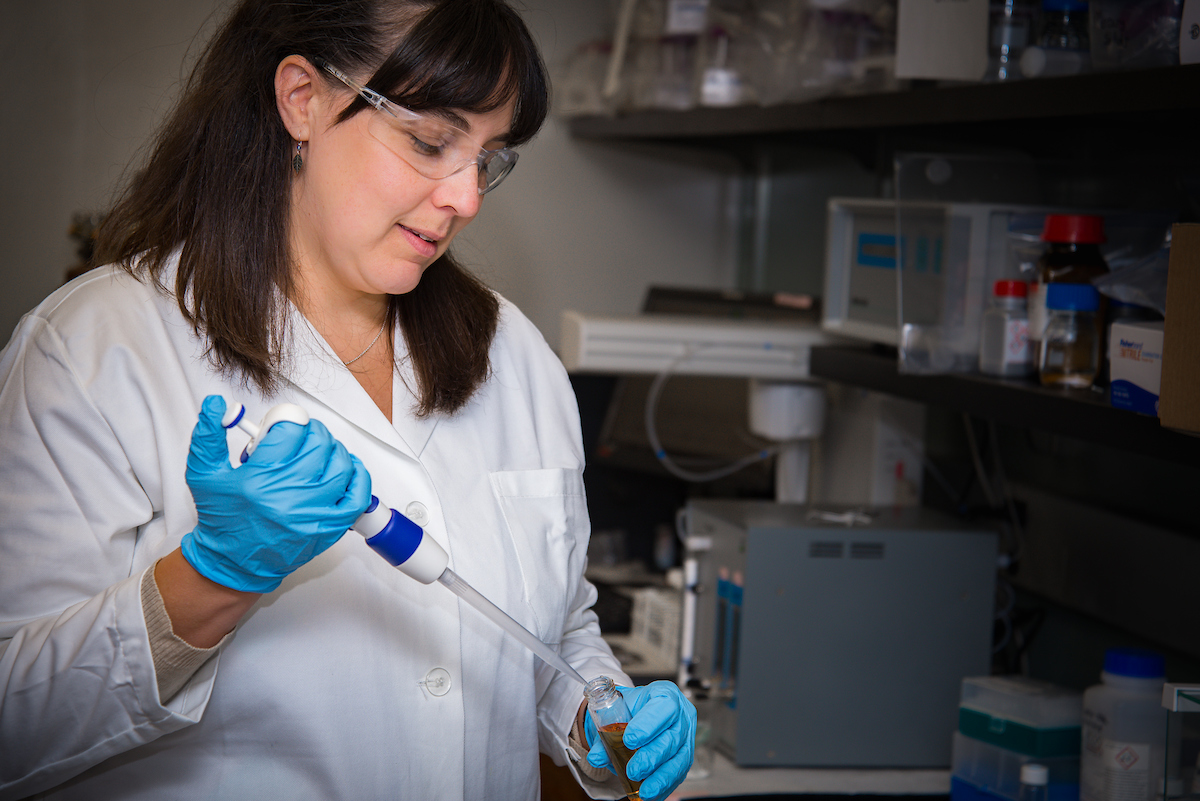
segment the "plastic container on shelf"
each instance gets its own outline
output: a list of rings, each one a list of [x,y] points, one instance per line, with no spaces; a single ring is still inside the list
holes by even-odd
[[[965,678],[962,683],[959,711],[959,732],[972,738],[1031,757],[1079,757],[1082,693],[1047,682],[1020,676],[983,676]]]
[[[1083,73],[1091,70],[1091,53],[1088,18],[1088,3],[1084,0],[1042,0],[1042,28],[1037,40],[1037,44],[1024,50],[1019,61],[1022,74],[1026,77],[1048,77]]]
[[[1045,386],[1059,386],[1075,388],[1090,388],[1100,369],[1100,346],[1101,338],[1097,323],[1100,298],[1098,291],[1090,284],[1055,284],[1046,287],[1047,322],[1039,348],[1038,370],[1041,383]]]
[[[1200,796],[1200,685],[1193,683],[1185,684],[1167,683],[1163,685],[1162,704],[1168,716],[1164,781],[1165,788],[1164,801],[1193,801]]]
[[[1027,285],[1023,281],[1011,280],[1001,280],[994,283],[992,305],[984,313],[981,322],[979,364],[980,371],[986,374],[1003,377],[1013,377],[1029,375],[1034,369],[1034,358],[1028,335],[1028,316],[1026,306]]]
[[[706,42],[706,61],[701,75],[700,94],[700,103],[704,106],[726,107],[739,105],[743,102],[744,96],[742,76],[732,62],[730,56],[731,38],[725,30],[715,26],[709,32],[709,36]]]
[[[1047,770],[1047,801],[1077,801],[1079,793],[1080,754],[1056,757],[1035,757],[1022,754],[966,736],[960,732],[954,732],[951,776],[978,793],[997,799],[1019,800],[1022,766],[1031,763],[1043,764]]]
[[[1183,0],[1090,0],[1088,9],[1091,62],[1095,70],[1124,70],[1177,65],[1179,61],[1179,45]]]
[[[583,43],[570,55],[563,66],[562,76],[555,84],[555,112],[562,117],[605,114],[613,111],[613,102],[603,96],[602,89],[609,60],[612,56],[612,42],[596,40]]]
[[[1083,745],[1081,763],[1081,801],[1155,801],[1161,792],[1164,774],[1167,714],[1162,705],[1162,689],[1165,682],[1165,661],[1159,653],[1142,649],[1113,648],[1106,651],[1100,683],[1087,689],[1083,696]]]

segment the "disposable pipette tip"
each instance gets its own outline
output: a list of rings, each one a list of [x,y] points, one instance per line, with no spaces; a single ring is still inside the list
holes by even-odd
[[[485,597],[455,574],[452,570],[446,569],[438,580],[462,599],[466,601],[524,645],[544,662],[582,685],[587,683],[561,656]]]

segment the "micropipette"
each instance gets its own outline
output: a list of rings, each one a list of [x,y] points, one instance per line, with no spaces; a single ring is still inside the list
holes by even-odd
[[[424,584],[441,583],[519,641],[547,664],[582,684],[587,683],[562,657],[448,568],[448,554],[432,537],[426,536],[424,529],[397,511],[385,505],[372,494],[370,505],[352,526],[373,550],[402,572]],[[239,458],[244,463],[254,451],[260,439],[277,422],[290,422],[305,426],[310,420],[308,413],[298,405],[287,403],[272,407],[257,426],[245,419],[245,407],[239,403],[229,406],[222,422],[226,429],[237,427],[252,437]]]

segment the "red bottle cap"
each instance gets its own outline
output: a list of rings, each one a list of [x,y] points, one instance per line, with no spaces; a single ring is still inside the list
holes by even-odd
[[[1043,232],[1041,237],[1042,241],[1051,242],[1086,244],[1098,244],[1106,241],[1103,217],[1091,215],[1049,214],[1045,219]]]
[[[993,289],[993,294],[998,297],[1016,297],[1023,298],[1027,296],[1028,288],[1025,282],[1016,280],[999,280],[995,282]]]

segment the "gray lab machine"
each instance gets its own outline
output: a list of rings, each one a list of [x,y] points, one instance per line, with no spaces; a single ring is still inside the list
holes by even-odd
[[[822,519],[821,513],[848,511],[753,501],[692,501],[687,508],[687,534],[693,543],[712,543],[699,556],[693,673],[713,685],[713,735],[718,749],[743,766],[948,767],[962,677],[989,674],[997,555],[997,535],[922,508],[872,509],[869,522],[851,526]]]

